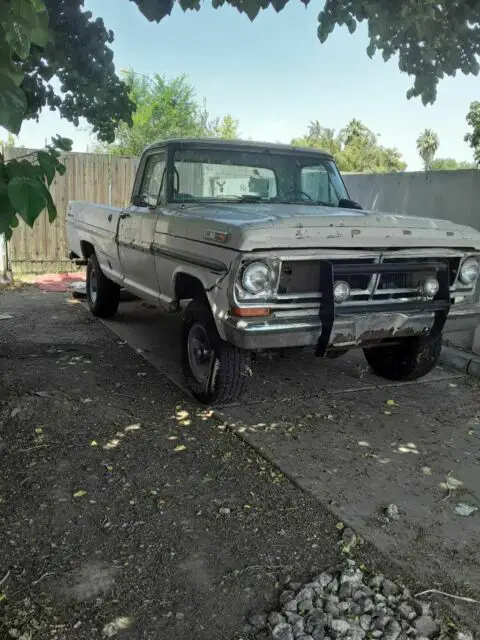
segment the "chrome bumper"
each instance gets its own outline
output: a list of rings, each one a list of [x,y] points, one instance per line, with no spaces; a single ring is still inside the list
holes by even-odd
[[[322,322],[317,314],[308,316],[284,318],[252,319],[251,320],[229,317],[225,322],[224,328],[227,341],[243,349],[249,350],[280,349],[293,347],[316,346],[322,331]],[[349,349],[396,337],[406,337],[428,333],[432,328],[434,321],[434,313],[430,312],[403,313],[396,311],[394,312],[382,312],[344,316],[335,319],[329,341],[329,348]],[[480,324],[480,304],[468,304],[450,308],[444,332],[468,331]]]

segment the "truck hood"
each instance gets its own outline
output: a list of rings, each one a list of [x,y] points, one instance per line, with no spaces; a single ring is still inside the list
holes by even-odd
[[[464,248],[480,250],[480,231],[445,220],[310,205],[246,203],[220,204],[205,203],[185,206],[176,218],[179,223],[182,218],[187,224],[187,237],[205,242],[205,231],[219,231],[229,234],[228,243],[229,248],[245,251],[274,248],[305,248],[328,247],[343,248],[428,247]]]

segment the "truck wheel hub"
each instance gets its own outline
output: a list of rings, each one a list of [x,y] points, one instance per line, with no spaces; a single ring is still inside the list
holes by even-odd
[[[200,382],[204,382],[210,374],[211,359],[212,351],[208,336],[204,327],[200,324],[196,324],[191,327],[188,336],[188,355],[190,367],[195,378]]]

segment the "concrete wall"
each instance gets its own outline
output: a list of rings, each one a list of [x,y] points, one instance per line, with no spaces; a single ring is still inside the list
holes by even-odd
[[[351,198],[368,210],[449,220],[470,226],[480,230],[480,170],[461,170],[454,171],[410,172],[390,174],[344,174],[344,179]],[[474,331],[464,331],[453,333],[447,333],[446,337],[453,345],[466,350],[471,350],[474,339]]]
[[[344,179],[351,198],[357,201],[366,209],[377,211],[445,219],[471,226],[480,230],[480,170],[461,170],[454,171],[410,172],[390,174],[345,174]]]

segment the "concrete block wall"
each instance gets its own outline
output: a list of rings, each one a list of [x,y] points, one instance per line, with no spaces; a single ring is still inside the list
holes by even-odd
[[[473,227],[480,230],[480,171],[476,170],[454,171],[410,172],[387,174],[345,174],[344,179],[351,198],[359,202],[366,209],[377,211],[450,220],[455,222]]]
[[[408,172],[389,174],[345,174],[344,179],[351,198],[359,203],[367,210],[448,220],[475,228],[480,231],[480,170],[462,170],[457,171]],[[480,327],[475,331],[465,331],[447,334],[446,338],[453,345],[464,350],[480,352]]]

